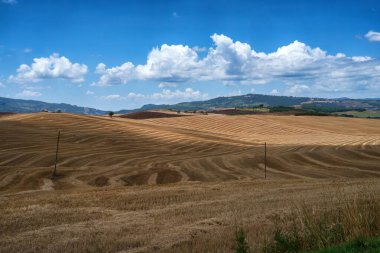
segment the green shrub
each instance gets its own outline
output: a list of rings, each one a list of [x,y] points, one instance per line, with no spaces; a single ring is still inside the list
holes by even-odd
[[[341,245],[315,251],[311,251],[305,252],[303,253],[376,253],[380,252],[380,238],[369,239],[359,238],[357,239]]]
[[[246,236],[243,229],[241,229],[237,231],[235,237],[236,245],[235,249],[235,253],[247,253],[249,252],[249,248],[248,244],[246,240]]]

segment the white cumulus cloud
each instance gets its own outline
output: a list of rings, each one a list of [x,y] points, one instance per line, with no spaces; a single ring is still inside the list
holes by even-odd
[[[127,97],[133,99],[145,98],[148,96],[138,93],[131,92],[129,93],[128,93]]]
[[[12,82],[20,83],[37,82],[41,81],[45,79],[53,79],[60,78],[69,80],[73,82],[84,82],[84,75],[88,72],[88,68],[85,64],[73,63],[67,58],[63,56],[60,57],[58,54],[53,54],[48,57],[34,58],[33,62],[30,66],[26,64],[21,64],[17,70],[17,75],[11,75],[8,80]]]
[[[94,86],[107,86],[115,84],[126,84],[128,81],[132,76],[134,68],[134,66],[131,62],[127,62],[120,66],[115,67],[107,69],[105,64],[101,63],[97,65],[96,69],[96,73],[102,74],[99,81],[96,83],[94,83]]]
[[[285,93],[291,95],[297,95],[304,94],[306,92],[310,91],[310,87],[306,85],[299,84],[295,84],[297,85],[290,86]]]
[[[24,90],[20,93],[16,94],[16,97],[38,97],[42,95],[40,92],[28,90]]]
[[[355,62],[363,62],[372,60],[372,58],[368,56],[356,56],[352,57],[352,60]]]
[[[272,95],[279,95],[279,91],[277,89],[273,89],[270,93]]]
[[[368,32],[365,36],[369,41],[374,42],[380,42],[380,32],[376,32],[371,30],[371,31]]]
[[[112,95],[102,96],[102,99],[109,100],[120,100],[125,99],[124,97],[118,94],[110,94]]]
[[[159,93],[155,93],[150,97],[157,99],[163,99],[167,100],[176,99],[203,99],[207,97],[209,95],[205,94],[204,94],[199,91],[195,91],[191,88],[186,88],[184,91],[178,90],[173,91],[168,89],[161,90],[163,91]]]
[[[177,84],[176,83],[168,82],[162,82],[161,83],[160,82],[158,86],[159,88],[172,87],[177,87]]]
[[[194,46],[192,49],[197,52],[203,52],[207,51],[207,48],[204,47]]]
[[[145,64],[136,65],[131,62],[127,62],[122,65],[108,68],[101,62],[96,69],[101,76],[95,85],[103,86],[121,84],[127,84],[130,80],[156,81],[162,83],[159,87],[163,88],[168,84],[173,83],[178,84],[193,81],[219,81],[228,85],[242,84],[249,85],[265,84],[273,82],[279,83],[288,87],[296,85],[305,85],[310,88],[309,92],[348,91],[368,89],[380,89],[380,75],[376,67],[380,65],[380,60],[366,56],[359,56],[349,57],[342,53],[330,55],[325,51],[317,47],[313,48],[297,40],[287,45],[280,47],[276,51],[267,53],[255,51],[251,45],[238,41],[234,41],[230,38],[222,34],[215,34],[211,36],[214,45],[209,48],[205,56],[199,57],[197,48],[184,45],[170,45],[164,44],[160,47],[155,48],[149,53]],[[294,87],[291,91],[297,91]]]
[[[161,102],[185,101],[200,100],[202,100],[208,98],[208,94],[200,92],[201,91],[194,90],[191,88],[186,88],[183,90],[178,90],[162,89],[161,92],[157,92],[152,94],[145,94],[130,92],[126,97],[129,99],[139,100]]]

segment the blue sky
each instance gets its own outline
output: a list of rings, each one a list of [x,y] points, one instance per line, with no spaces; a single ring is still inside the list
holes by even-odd
[[[207,99],[215,97],[251,93],[321,97],[380,97],[380,1],[374,1],[207,1],[143,1],[38,0],[0,0],[0,96],[56,102],[63,102],[109,110],[136,108],[148,103],[158,104]]]

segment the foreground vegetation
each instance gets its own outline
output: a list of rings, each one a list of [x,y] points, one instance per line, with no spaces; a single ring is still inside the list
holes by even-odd
[[[371,185],[371,191],[378,194],[372,196],[379,198],[380,187],[379,180],[305,180],[262,180],[246,181],[242,180],[219,183],[186,183],[157,186],[143,186],[65,190],[50,190],[21,193],[10,195],[1,193],[0,218],[0,252],[50,252],[162,252],[207,253],[211,252],[232,253],[236,248],[235,231],[242,227],[246,240],[246,244],[242,243],[243,249],[248,247],[250,253],[261,253],[265,247],[269,248],[278,229],[284,234],[292,231],[294,217],[300,211],[303,205],[316,214],[323,214],[325,210],[331,210],[340,205],[336,192],[343,192],[350,204],[358,200],[369,190],[363,186]],[[345,239],[350,240],[350,235],[345,233]]]
[[[309,252],[304,252],[307,253],[376,253],[380,252],[380,238],[376,238],[366,239],[360,238],[353,241],[351,241],[342,245],[332,247],[320,250]]]
[[[311,250],[318,250],[313,252],[323,253],[366,252],[380,252],[380,235],[380,203],[373,193],[363,192],[363,196],[358,196],[353,199],[347,198],[344,193],[338,194],[334,207],[326,203],[319,208],[313,208],[305,204],[298,206],[290,216],[276,220],[275,231],[273,237],[266,241],[262,251],[266,253],[308,252]],[[243,230],[239,230],[236,235],[236,253],[243,253],[250,252]],[[260,248],[255,251],[260,252]]]

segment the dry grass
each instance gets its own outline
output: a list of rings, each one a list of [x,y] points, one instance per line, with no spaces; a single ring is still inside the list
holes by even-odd
[[[333,117],[250,116],[201,115],[185,117],[138,120],[62,114],[38,113],[4,116],[0,120],[0,191],[17,192],[24,190],[39,190],[44,186],[54,163],[57,129],[62,129],[58,171],[63,177],[52,188],[61,189],[124,186],[148,184],[161,184],[188,181],[217,182],[231,180],[262,179],[264,166],[263,142],[268,142],[268,178],[275,179],[369,178],[380,177],[379,165],[380,159],[380,125],[378,120],[337,118]]]
[[[333,246],[363,238],[374,238],[380,236],[380,202],[377,191],[372,191],[372,189],[365,188],[353,196],[348,196],[343,192],[337,192],[332,199],[317,206],[311,206],[304,203],[297,207],[295,211],[288,217],[281,219],[276,225],[276,231],[273,239],[264,247],[266,253],[274,253],[297,252],[308,250],[324,249]]]
[[[276,220],[289,220],[298,203],[304,203],[309,208],[344,206],[334,195],[338,192],[343,192],[349,201],[356,200],[358,195],[367,192],[369,186],[376,197],[380,196],[380,146],[380,134],[379,121],[362,119],[322,118],[313,117],[223,116],[207,115],[187,117],[141,120],[119,119],[62,114],[11,115],[0,117],[0,243],[0,252],[232,252],[235,233],[241,227],[246,232],[249,244],[253,250],[260,250],[264,242],[274,234]],[[54,161],[56,131],[58,127],[62,129],[58,171],[61,176],[56,182],[49,179]],[[263,154],[261,146],[255,144],[268,141],[268,180],[263,180]]]
[[[371,192],[380,193],[379,180],[367,180],[335,181],[325,180],[321,182],[289,180],[275,181],[250,181],[215,183],[184,183],[176,185],[158,186],[151,186],[73,191],[66,190],[28,193],[2,197],[0,225],[1,230],[0,251],[7,252],[154,252],[230,252],[234,246],[234,232],[241,227],[246,231],[249,244],[253,249],[260,250],[264,242],[274,233],[276,221],[289,219],[293,213],[298,202],[316,210],[322,206],[334,207],[342,204],[335,197],[337,192],[344,192],[348,199],[356,200],[357,196],[368,190],[362,185],[371,185]]]

